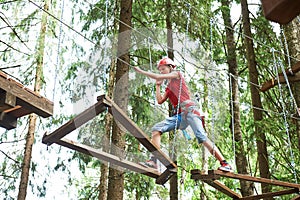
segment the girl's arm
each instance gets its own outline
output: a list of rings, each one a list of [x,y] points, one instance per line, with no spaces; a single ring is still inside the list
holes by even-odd
[[[151,72],[145,71],[141,69],[138,67],[134,67],[135,71],[141,74],[148,76],[148,77],[156,80],[167,79],[179,78],[179,74],[175,71],[172,72],[167,74],[159,74]]]
[[[167,93],[163,93],[165,94],[161,95],[160,87],[161,89],[162,80],[158,80],[157,82],[156,80],[156,97],[158,104],[160,104],[164,103],[167,99]]]

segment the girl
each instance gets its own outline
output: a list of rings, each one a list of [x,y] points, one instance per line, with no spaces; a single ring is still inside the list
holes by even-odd
[[[179,71],[175,71],[176,66],[174,62],[169,58],[163,58],[158,62],[157,69],[159,70],[160,74],[149,72],[143,70],[138,67],[134,67],[135,71],[156,80],[156,97],[158,104],[162,104],[168,99],[169,99],[174,108],[175,112],[173,116],[166,118],[165,120],[154,125],[152,129],[152,141],[156,146],[160,148],[161,135],[165,132],[168,132],[175,129],[175,127],[184,130],[190,125],[197,139],[199,144],[202,143],[217,160],[220,161],[221,166],[217,169],[224,171],[232,171],[231,167],[226,161],[220,151],[213,144],[208,138],[202,124],[202,120],[200,116],[200,112],[198,111],[195,103],[191,100],[189,90],[182,75]],[[153,168],[157,168],[157,159],[153,156],[143,164]],[[165,79],[168,83],[166,90],[162,96],[161,94],[161,85]]]

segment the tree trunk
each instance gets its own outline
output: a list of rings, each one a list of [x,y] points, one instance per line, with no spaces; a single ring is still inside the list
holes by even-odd
[[[171,6],[171,2],[172,1],[168,0],[166,2],[166,16],[167,36],[167,44],[168,50],[167,48],[168,57],[174,60],[173,41],[173,32],[171,18],[173,17],[171,16],[172,12]],[[178,176],[176,172],[170,179],[170,188],[169,192],[170,200],[178,200]],[[175,164],[177,164],[177,157],[176,148],[171,147],[171,149],[169,149],[169,154],[172,155],[171,159],[174,160]],[[176,145],[173,142],[175,135],[173,134],[177,134],[173,131],[169,132],[169,141],[171,145]],[[169,102],[169,110],[171,110],[171,105]],[[172,113],[168,113],[171,115],[172,115]]]
[[[108,166],[106,163],[102,163],[101,166],[101,173],[99,189],[99,193],[98,200],[106,200],[107,198],[107,186],[108,170],[109,172]],[[111,129],[113,121],[113,118],[111,114],[107,113],[105,117],[105,132],[106,130],[103,148],[104,153],[105,152],[109,152],[110,142]],[[110,66],[109,77],[108,87],[108,91],[107,95],[109,98],[113,98],[113,92],[115,76],[115,66],[116,60],[113,59]]]
[[[262,106],[259,90],[256,85],[258,85],[258,72],[256,66],[255,54],[254,52],[253,41],[249,38],[252,38],[252,35],[250,27],[250,23],[248,5],[247,0],[241,0],[242,12],[243,26],[244,34],[248,37],[245,37],[245,41],[247,58],[247,62],[249,72],[250,86],[251,96],[252,100],[253,114],[255,125],[256,145],[257,143],[258,160],[259,166],[260,176],[264,178],[270,178],[269,168],[268,157],[266,142],[266,138],[263,127],[261,126],[260,121],[263,119]],[[270,192],[271,188],[268,184],[262,184],[262,192],[265,193]]]
[[[121,0],[120,19],[121,23],[119,24],[118,47],[116,78],[115,90],[114,101],[123,111],[127,112],[128,100],[128,75],[130,59],[129,52],[131,41],[131,31],[132,5],[132,0]],[[124,181],[124,172],[120,171],[117,166],[110,165],[109,173],[108,190],[108,199],[120,200],[123,199]],[[120,157],[123,158],[125,146],[124,130],[114,121],[113,125],[112,138],[112,142],[111,153]]]
[[[288,24],[289,25],[284,26],[284,31],[287,41],[288,48],[289,52],[289,54],[292,58],[296,58],[298,60],[300,60],[300,31],[299,26],[300,28],[300,23],[298,19],[297,18]],[[291,85],[298,109],[300,106],[300,82],[296,82]],[[298,137],[298,148],[300,151],[300,120],[295,120],[296,128],[296,134]],[[293,66],[297,61],[294,59],[291,59],[291,65]],[[294,115],[300,118],[298,114],[297,110],[293,111],[297,114]]]
[[[100,178],[99,193],[98,200],[106,200],[107,198],[107,189],[108,175],[109,169],[107,164],[105,163],[101,164]],[[108,92],[107,91],[107,96],[113,99],[114,81],[116,77],[115,78],[116,70],[116,59],[112,59],[111,61],[109,73],[109,80],[107,88]],[[109,148],[111,143],[111,131],[113,122],[113,118],[108,112],[105,118],[105,130],[106,140],[105,138],[106,144],[105,149],[102,149],[106,152],[109,152]],[[112,55],[117,46],[115,42],[115,37],[113,40],[111,53]],[[117,30],[117,21],[118,20],[114,19],[114,30]],[[114,10],[118,10],[118,4],[116,1],[116,6]]]
[[[29,173],[31,161],[32,151],[32,147],[34,143],[34,136],[36,125],[36,121],[37,117],[34,113],[29,116],[29,126],[26,138],[26,141],[23,161],[22,164],[22,169],[20,182],[18,196],[18,200],[24,200],[26,199],[27,189],[29,177]],[[41,26],[36,55],[36,65],[37,63],[36,70],[34,88],[35,92],[39,93],[43,82],[43,62],[44,56],[45,42],[47,22],[47,15],[45,12],[42,16]],[[44,8],[47,12],[49,8],[49,1],[47,0],[45,2]]]
[[[228,85],[231,85],[231,92],[232,90],[231,96],[233,111],[233,116],[234,122],[230,125],[235,127],[231,130],[233,136],[234,134],[235,144],[235,151],[236,149],[235,158],[238,174],[248,174],[247,168],[248,164],[244,148],[242,135],[240,121],[239,93],[238,86],[238,75],[239,77],[238,71],[236,51],[234,37],[234,33],[231,19],[230,14],[231,0],[222,0],[222,14],[224,22],[226,29],[226,36],[227,56],[227,60],[229,67],[229,73],[234,76],[231,78],[232,82]],[[252,183],[246,181],[240,180],[241,190],[242,195],[245,196],[253,195]]]

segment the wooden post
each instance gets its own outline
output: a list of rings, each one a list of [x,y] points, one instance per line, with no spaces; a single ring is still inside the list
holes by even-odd
[[[8,92],[0,89],[0,112],[2,112],[15,106],[16,104],[16,96],[15,96]]]

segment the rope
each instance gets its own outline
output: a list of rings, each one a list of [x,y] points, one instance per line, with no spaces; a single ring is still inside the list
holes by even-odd
[[[152,59],[151,48],[151,44],[152,40],[151,37],[148,37],[147,43],[148,45],[149,59],[150,70],[153,71]],[[155,93],[155,88],[153,88],[152,93],[154,105],[155,105],[156,100]]]
[[[107,54],[107,39],[108,35],[107,37],[108,33],[108,4],[109,2],[110,1],[106,0],[105,5],[105,28],[104,35],[105,39],[104,46],[104,60],[106,60]],[[104,69],[103,78],[104,82],[106,82],[107,78],[106,80],[105,66],[104,65]],[[103,88],[105,91],[105,88],[106,84],[103,84]],[[105,65],[106,62],[104,62],[104,64]]]
[[[182,56],[183,60],[182,58],[183,68],[186,73],[185,64],[185,59],[184,59],[185,57],[187,42],[188,31],[189,27],[190,19],[191,7],[189,3],[187,3],[186,6],[188,7],[187,20],[186,31],[184,37],[184,45],[182,51]]]
[[[284,122],[286,134],[287,134],[288,146],[290,153],[291,161],[291,165],[295,181],[297,184],[297,176],[295,168],[294,155],[292,149],[292,148],[289,131],[289,126],[287,120],[285,104],[284,105],[282,90],[281,84],[279,80],[278,68],[277,68],[275,56],[274,50],[272,50],[272,52],[274,63],[275,72],[277,75],[278,84],[280,96],[280,101],[282,105],[283,109]],[[288,83],[289,91],[290,89],[289,83],[284,69],[282,65],[281,64],[282,71],[284,75],[287,85]],[[293,99],[293,95],[291,93],[292,97]]]
[[[60,21],[59,34],[58,38],[57,53],[56,61],[55,72],[54,83],[53,92],[53,96],[52,98],[54,103],[55,99],[55,95],[57,79],[58,73],[58,69],[60,62],[59,56],[60,56],[61,43],[62,29],[62,23],[61,23],[63,18],[64,4],[64,0],[61,3],[61,12]]]
[[[215,114],[214,116],[215,108],[214,109],[215,102],[215,98],[213,93],[212,95],[212,101],[211,99],[212,103],[212,112],[211,110],[212,114],[211,130],[212,136],[213,150],[212,155],[215,156],[215,135],[214,131],[215,125],[214,127],[215,119]],[[210,57],[211,61],[210,61],[213,66],[214,61],[213,63],[213,40],[212,23],[212,18],[210,21]],[[213,84],[214,83],[210,84],[213,85]]]
[[[290,95],[291,96],[296,108],[298,115],[299,116],[300,116],[300,112],[298,108],[297,103],[294,97],[290,86],[289,81],[284,68],[281,62],[280,63],[280,67],[281,65],[282,72],[286,81],[286,83],[288,87]],[[287,40],[284,32],[281,28],[283,34],[285,46],[288,57],[288,64],[289,70],[293,70],[291,68],[291,62],[289,54],[289,50]],[[279,78],[278,81],[279,83]]]
[[[177,133],[176,132],[178,124],[178,120],[179,116],[178,117],[180,106],[180,104],[182,89],[183,76],[180,72],[180,84],[179,89],[178,100],[176,114],[176,119],[174,131],[173,145],[172,152],[172,157],[174,157],[175,151],[175,142],[177,137]],[[188,8],[187,22],[186,31],[184,40],[184,47],[183,54],[185,54],[186,44],[186,39],[188,34],[188,30],[190,19],[190,12],[191,8],[189,3],[186,4],[189,9]],[[185,71],[184,59],[183,62],[183,67]]]

